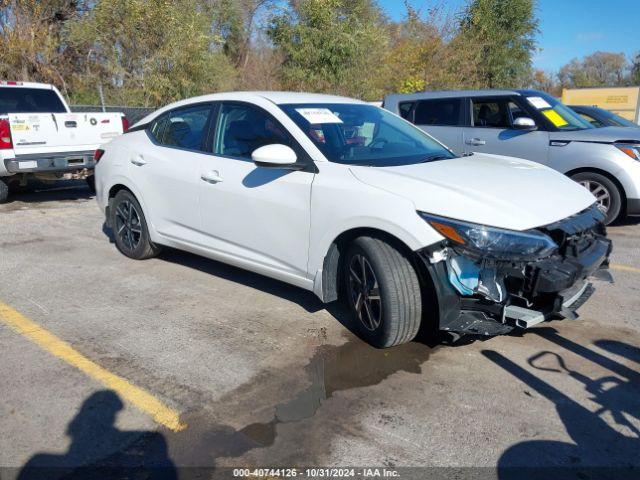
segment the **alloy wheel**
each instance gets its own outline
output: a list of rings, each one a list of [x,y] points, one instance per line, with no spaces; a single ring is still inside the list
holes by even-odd
[[[599,209],[605,214],[607,213],[610,207],[611,203],[611,196],[609,190],[605,186],[598,182],[593,180],[581,180],[579,183],[584,187],[588,189],[596,198],[597,204]]]
[[[358,318],[367,329],[371,331],[375,330],[380,326],[382,318],[382,309],[380,291],[378,282],[374,272],[369,262],[366,257],[360,254],[356,254],[351,259],[349,266],[349,298]]]
[[[142,228],[139,213],[130,200],[124,200],[117,205],[115,213],[116,233],[125,247],[131,251],[134,251],[140,243],[142,235]]]

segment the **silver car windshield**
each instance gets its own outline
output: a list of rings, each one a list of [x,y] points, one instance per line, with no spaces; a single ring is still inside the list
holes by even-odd
[[[428,135],[404,120],[378,107],[364,104],[315,104],[298,104],[280,105],[281,109],[297,124],[331,162],[380,167],[414,164],[456,158],[453,153]]]

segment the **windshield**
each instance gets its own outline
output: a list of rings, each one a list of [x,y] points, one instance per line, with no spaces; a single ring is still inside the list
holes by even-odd
[[[380,167],[412,164],[454,158],[454,154],[431,137],[409,123],[380,108],[365,104],[347,104],[300,104],[280,105],[281,109],[297,124],[331,162]]]
[[[602,116],[608,120],[608,123],[614,126],[629,127],[633,127],[638,128],[640,125],[636,124],[635,123],[612,112],[602,109],[598,109]]]
[[[581,130],[594,128],[588,121],[553,97],[539,92],[538,94],[525,97],[528,102],[557,129],[562,131],[573,130]]]
[[[30,88],[0,87],[0,114],[15,113],[66,113],[66,108],[58,96],[53,90],[38,88]]]

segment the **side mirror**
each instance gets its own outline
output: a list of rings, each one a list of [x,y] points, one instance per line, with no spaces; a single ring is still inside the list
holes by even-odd
[[[514,128],[516,129],[529,130],[533,130],[537,128],[535,122],[532,118],[526,117],[519,117],[514,120]]]
[[[253,161],[258,167],[275,168],[290,168],[296,165],[297,157],[293,149],[283,144],[269,144],[261,147],[253,151],[251,155]]]

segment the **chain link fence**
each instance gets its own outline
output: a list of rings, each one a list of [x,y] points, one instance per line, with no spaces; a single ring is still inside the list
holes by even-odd
[[[131,125],[132,125],[150,113],[156,110],[155,108],[147,107],[110,106],[105,106],[103,111],[110,112],[120,112],[125,114]],[[102,112],[103,110],[102,106],[98,105],[70,105],[71,112]]]

